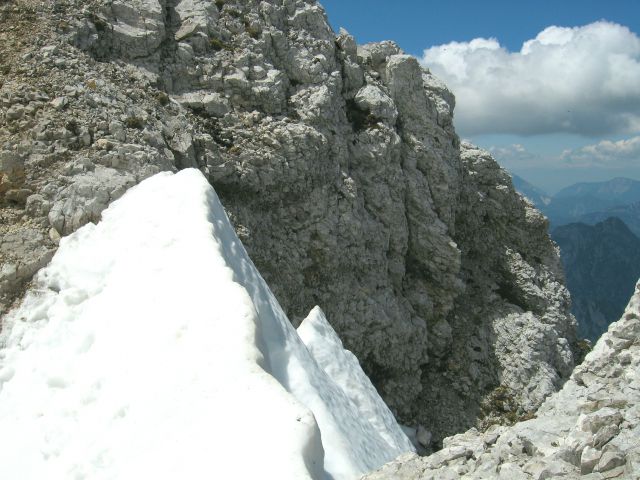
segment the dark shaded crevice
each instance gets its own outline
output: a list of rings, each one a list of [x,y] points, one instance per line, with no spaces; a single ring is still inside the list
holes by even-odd
[[[379,119],[367,110],[362,110],[353,99],[351,99],[346,101],[346,115],[349,122],[350,122],[354,132],[358,133],[367,129],[372,128],[379,123]]]
[[[527,304],[521,297],[521,295],[513,281],[498,281],[498,286],[497,293],[507,302],[520,308],[524,311],[532,310]]]
[[[181,26],[181,21],[176,9],[181,0],[165,0],[163,5],[164,9],[164,16],[165,36],[159,48],[160,61],[158,64],[160,67],[159,83],[158,88],[168,92],[172,90],[171,85],[166,85],[166,79],[171,77],[172,64],[177,52],[178,46],[174,36]]]

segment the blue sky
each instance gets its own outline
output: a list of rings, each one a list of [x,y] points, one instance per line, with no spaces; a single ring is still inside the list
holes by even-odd
[[[457,98],[456,125],[460,135],[492,151],[504,166],[550,192],[575,182],[603,180],[619,175],[640,179],[640,9],[639,0],[539,0],[535,2],[459,0],[388,1],[374,0],[321,0],[335,31],[344,26],[361,43],[392,39],[443,79],[455,93]]]

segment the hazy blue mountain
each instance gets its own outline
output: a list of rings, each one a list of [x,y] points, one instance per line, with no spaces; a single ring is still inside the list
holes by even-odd
[[[579,221],[586,224],[593,225],[610,217],[616,217],[622,220],[636,236],[640,237],[640,201],[629,205],[619,206],[610,208],[604,211],[588,213],[580,217]]]
[[[610,323],[619,319],[634,289],[635,284],[640,276],[640,241],[620,219],[613,217],[593,225],[574,223],[556,228],[551,235],[560,247],[562,261],[565,269],[567,285],[573,300],[572,312],[578,320],[580,334],[585,338],[595,341],[608,327]]]
[[[540,209],[542,209],[551,202],[551,197],[541,189],[530,183],[518,175],[512,174],[512,179],[514,187],[517,191],[529,199],[534,205]]]
[[[620,204],[627,204],[640,200],[640,182],[632,179],[619,177],[610,180],[601,182],[590,182],[578,183],[567,187],[561,190],[554,195],[554,199],[564,198],[587,197],[591,197],[599,199],[603,201],[615,201]]]
[[[578,183],[565,188],[554,195],[548,205],[540,208],[549,218],[552,225],[557,226],[578,221],[584,216],[596,212],[604,212],[611,208],[628,205],[633,203],[640,202],[640,181],[619,177],[608,181],[602,182]]]

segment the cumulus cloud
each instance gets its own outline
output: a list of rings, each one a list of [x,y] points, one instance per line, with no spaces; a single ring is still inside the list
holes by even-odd
[[[640,162],[640,136],[636,136],[631,138],[617,141],[604,140],[596,144],[586,146],[573,150],[565,150],[560,157],[561,161],[566,165],[593,167],[605,166],[612,167],[618,167],[637,166]]]
[[[469,42],[455,42],[426,49],[420,62],[445,81],[457,97],[456,124],[461,134],[508,133],[528,135],[561,132],[593,136],[612,134],[627,134],[640,132],[640,38],[626,27],[605,21],[601,21],[581,27],[569,28],[552,26],[539,33],[536,38],[525,42],[519,52],[509,52],[495,39],[478,38]]]

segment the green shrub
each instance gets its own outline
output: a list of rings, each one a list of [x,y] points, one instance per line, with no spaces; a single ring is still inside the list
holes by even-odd
[[[256,39],[256,40],[260,38],[261,33],[262,33],[260,29],[251,25],[250,22],[245,20],[244,22],[245,30],[249,35],[251,38]]]
[[[89,18],[94,25],[97,31],[100,32],[107,30],[108,26],[107,22],[103,19],[94,14],[91,14]]]
[[[347,101],[347,117],[352,126],[354,131],[357,133],[367,129],[377,127],[377,125],[380,120],[368,111],[363,110],[359,108],[355,101],[352,99]]]
[[[582,363],[587,354],[591,351],[593,347],[590,341],[586,339],[581,339],[576,341],[573,347],[574,355],[574,361],[577,366]]]
[[[165,92],[161,91],[156,94],[156,100],[163,106],[165,106],[169,104],[170,100],[169,96]]]
[[[227,44],[216,38],[211,38],[209,43],[211,47],[214,51],[219,51],[223,50],[232,51],[232,47],[228,44]]]
[[[140,129],[140,130],[144,128],[144,121],[140,117],[132,116],[128,117],[125,121],[125,126],[126,124],[127,128],[136,129]]]

